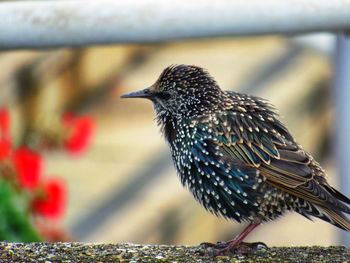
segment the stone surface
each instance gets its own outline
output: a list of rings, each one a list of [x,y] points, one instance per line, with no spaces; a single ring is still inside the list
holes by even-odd
[[[238,255],[226,256],[213,256],[213,251],[194,246],[145,245],[125,244],[100,244],[78,243],[6,243],[2,242],[0,245],[0,262],[4,263],[11,262],[62,262],[66,263],[75,262],[157,262],[170,262],[174,263],[189,262],[198,262],[202,263],[211,262],[248,262],[335,262],[350,262],[350,249],[343,247],[274,247],[258,251],[249,256]]]

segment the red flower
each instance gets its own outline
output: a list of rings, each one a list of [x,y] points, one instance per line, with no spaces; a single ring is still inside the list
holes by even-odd
[[[30,189],[31,190],[37,187],[39,183],[42,172],[43,166],[43,161],[41,156],[37,153],[33,151],[26,147],[21,147],[14,151],[13,161],[17,174],[20,185],[24,188]]]
[[[9,129],[10,119],[8,111],[4,108],[0,108],[0,161],[8,157],[11,151],[11,145]]]
[[[57,178],[53,178],[42,183],[40,190],[39,195],[33,200],[32,207],[33,211],[38,214],[44,217],[51,218],[56,218],[60,217],[63,213],[65,209],[67,197],[67,192],[65,183],[61,180]]]
[[[74,154],[78,154],[86,150],[93,136],[94,128],[95,127],[94,120],[88,116],[84,116],[80,117],[76,116],[72,113],[66,113],[63,117],[63,123],[69,130],[69,134],[64,141],[64,145],[65,149]]]
[[[5,158],[9,157],[11,150],[11,144],[10,140],[6,139],[0,139],[0,161],[4,160]]]
[[[2,138],[9,138],[9,131],[10,119],[8,110],[4,108],[0,108],[0,133]]]

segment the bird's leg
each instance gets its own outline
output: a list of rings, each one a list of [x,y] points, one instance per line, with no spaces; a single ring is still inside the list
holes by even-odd
[[[229,241],[225,242],[221,242],[216,244],[208,243],[202,243],[202,245],[212,247],[217,250],[217,255],[226,254],[231,252],[246,253],[250,251],[254,248],[257,248],[258,244],[259,245],[267,246],[265,244],[261,243],[245,243],[243,242],[244,238],[258,226],[260,225],[260,221],[259,223],[251,223],[239,234],[233,239]]]
[[[249,244],[251,243],[244,243],[243,241],[249,234],[251,232],[257,227],[261,224],[259,223],[250,223],[244,230],[233,239],[225,243],[228,244],[223,248],[219,249],[219,250],[217,254],[224,254],[228,252],[246,252],[252,248],[250,247],[256,247],[256,243]]]

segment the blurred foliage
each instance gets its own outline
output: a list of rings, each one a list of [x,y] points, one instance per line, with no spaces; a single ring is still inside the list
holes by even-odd
[[[44,156],[41,152],[45,150],[62,149],[67,153],[76,155],[84,152],[87,148],[91,140],[94,128],[92,119],[88,116],[80,117],[70,113],[65,115],[57,125],[58,133],[44,132],[31,146],[23,145],[16,147],[12,140],[10,129],[10,112],[5,108],[0,108],[0,208],[0,240],[28,242],[42,239],[54,241],[64,241],[68,237],[57,225],[57,220],[61,219],[65,212],[67,204],[67,187],[65,181],[59,178],[44,176],[45,170]],[[56,220],[56,224],[51,223]]]
[[[9,183],[3,180],[0,180],[0,240],[12,241],[21,242],[29,242],[40,241],[41,239],[38,233],[34,228],[31,221],[26,208],[24,195],[20,195],[13,189]]]

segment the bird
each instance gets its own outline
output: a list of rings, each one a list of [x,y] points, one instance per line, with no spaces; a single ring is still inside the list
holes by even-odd
[[[166,141],[169,145],[174,165],[182,185],[189,189],[197,201],[207,210],[215,215],[231,220],[248,223],[247,227],[229,242],[203,243],[213,247],[218,254],[236,253],[242,249],[253,247],[243,241],[246,236],[263,223],[275,220],[288,212],[296,212],[309,219],[316,217],[346,231],[350,231],[350,221],[345,214],[350,214],[350,199],[333,187],[327,182],[326,173],[319,163],[295,140],[287,128],[281,121],[275,107],[263,98],[233,91],[223,91],[208,71],[198,66],[181,64],[170,66],[164,69],[154,84],[147,88],[120,96],[124,98],[142,98],[150,100],[153,104],[157,122]]]

